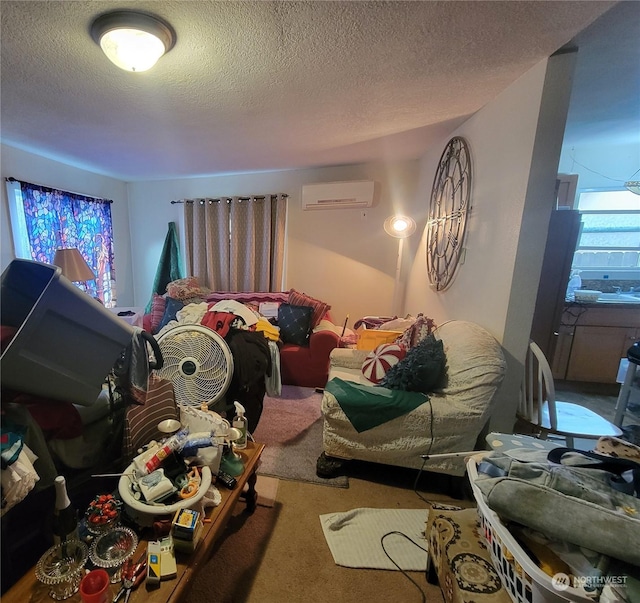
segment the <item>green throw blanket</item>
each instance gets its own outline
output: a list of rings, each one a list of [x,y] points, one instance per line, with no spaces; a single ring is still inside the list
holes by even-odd
[[[347,381],[336,377],[330,380],[324,388],[335,397],[343,411],[350,421],[355,429],[360,433],[408,413],[429,400],[428,396],[422,393],[400,390],[393,390],[378,386],[369,386]]]

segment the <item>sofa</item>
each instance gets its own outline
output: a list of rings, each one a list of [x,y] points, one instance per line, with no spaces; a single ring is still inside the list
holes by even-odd
[[[439,472],[454,476],[465,476],[464,458],[460,456],[436,457],[426,461],[420,456],[473,451],[493,412],[495,395],[504,377],[506,364],[500,345],[492,335],[475,323],[459,320],[443,323],[433,331],[434,340],[441,341],[445,359],[445,370],[437,387],[422,398],[423,402],[407,413],[365,430],[357,431],[332,392],[332,379],[339,383],[353,383],[359,386],[363,396],[389,395],[391,399],[398,393],[370,382],[363,374],[363,364],[370,353],[365,350],[336,348],[331,352],[329,380],[322,399],[323,433],[323,452],[318,460],[317,471],[321,477],[330,477],[345,471],[344,461],[353,460],[366,461],[402,467]]]
[[[292,289],[284,292],[213,292],[204,290],[195,283],[191,286],[183,284],[190,279],[182,279],[180,285],[168,284],[166,296],[154,296],[154,302],[159,301],[164,313],[167,308],[167,296],[172,299],[178,299],[183,303],[192,303],[196,301],[204,301],[208,304],[215,304],[222,301],[230,300],[241,303],[256,311],[260,310],[261,304],[270,306],[275,319],[278,315],[278,308],[282,303],[311,308],[308,337],[301,341],[295,342],[282,336],[278,342],[280,363],[280,379],[282,384],[316,388],[323,388],[327,382],[329,370],[329,356],[332,350],[340,345],[339,327],[331,323],[328,313],[331,308],[328,304]],[[144,329],[155,334],[157,330],[153,323],[154,308],[143,317]],[[156,317],[162,324],[162,314]],[[163,307],[160,297],[165,297]]]

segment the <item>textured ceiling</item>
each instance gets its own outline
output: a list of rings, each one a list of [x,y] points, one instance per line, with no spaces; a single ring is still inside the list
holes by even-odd
[[[612,2],[514,1],[322,2],[82,1],[1,1],[1,141],[93,171],[130,181],[320,166],[418,157],[436,140],[447,134],[541,60],[556,51],[616,3]],[[91,23],[99,13],[128,6],[155,13],[169,21],[177,32],[177,44],[151,71],[135,74],[122,71],[109,62],[88,34]]]

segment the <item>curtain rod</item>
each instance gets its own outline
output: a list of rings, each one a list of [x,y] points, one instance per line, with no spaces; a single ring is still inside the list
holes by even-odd
[[[67,191],[50,187],[44,185],[36,184],[24,181],[19,180],[12,177],[6,177],[5,180],[9,182],[16,182],[28,185],[35,188],[38,188],[46,192],[59,192],[71,194],[77,196],[82,197],[88,200],[92,200],[109,203],[109,204],[113,203],[113,200],[102,198],[96,197],[82,193],[75,192],[71,191]]]
[[[209,198],[195,199],[177,200],[173,200],[169,203],[174,204],[178,204],[200,202],[198,203],[211,202],[219,202],[223,201],[231,202],[235,197],[224,197],[222,198]],[[247,196],[237,197],[237,199],[241,201],[259,200],[263,200],[267,197],[264,195],[254,195],[256,196],[245,197]],[[270,195],[271,200],[275,198],[279,195],[275,194]],[[288,194],[279,194],[284,198],[288,198]]]

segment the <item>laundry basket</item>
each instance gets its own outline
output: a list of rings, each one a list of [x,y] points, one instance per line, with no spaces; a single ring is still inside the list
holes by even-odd
[[[489,508],[481,491],[475,483],[477,476],[476,459],[472,458],[467,463],[468,475],[476,502],[481,529],[486,541],[494,567],[500,576],[504,587],[515,603],[547,603],[576,602],[593,603],[594,599],[581,587],[575,588],[570,584],[569,576],[557,574],[553,578],[541,570],[522,548],[501,521],[498,515]]]

